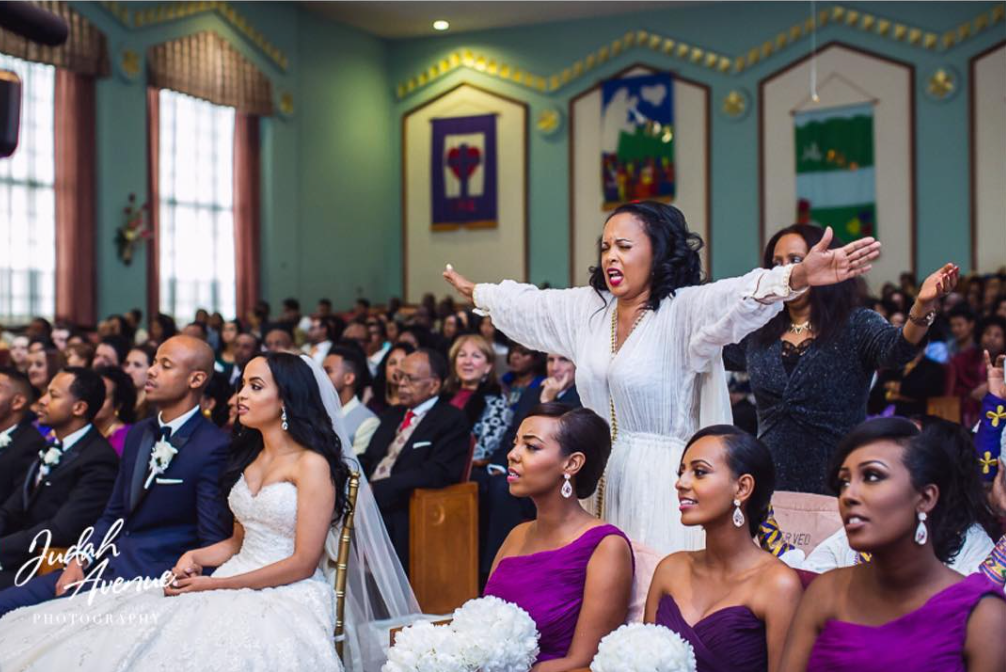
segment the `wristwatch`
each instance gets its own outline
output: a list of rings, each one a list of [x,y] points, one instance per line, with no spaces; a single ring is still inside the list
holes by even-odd
[[[918,318],[913,315],[910,308],[907,315],[908,319],[914,324],[921,327],[929,328],[935,321],[937,311],[935,309],[928,311],[922,318]]]

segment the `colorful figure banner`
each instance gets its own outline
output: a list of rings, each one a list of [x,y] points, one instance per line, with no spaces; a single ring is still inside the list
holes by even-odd
[[[474,116],[432,119],[432,229],[437,230],[449,230],[462,227],[479,228],[496,228],[498,219],[497,200],[497,157],[496,114]]]
[[[625,201],[647,199],[672,202],[675,196],[674,141],[674,112],[673,79],[669,72],[649,75],[632,76],[604,82],[602,87],[601,130],[601,174],[605,208],[610,209]]]
[[[794,117],[795,127],[797,222],[832,226],[837,237],[847,243],[862,237],[876,236],[876,177],[874,165],[874,117],[872,104],[867,103],[823,110],[797,112]]]

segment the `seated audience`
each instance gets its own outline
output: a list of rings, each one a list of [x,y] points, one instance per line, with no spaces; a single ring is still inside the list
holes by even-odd
[[[365,402],[368,408],[379,415],[388,409],[401,404],[398,393],[400,377],[401,365],[405,358],[414,352],[415,348],[409,343],[397,343],[391,347],[379,366],[378,372],[374,379],[372,387],[372,397]]]
[[[511,409],[515,408],[522,394],[528,389],[540,386],[544,378],[546,355],[540,352],[533,351],[520,344],[512,343],[507,358],[508,372],[502,376],[501,383],[507,398],[507,402]]]
[[[539,652],[534,672],[562,672],[586,667],[596,654],[600,639],[621,625],[627,617],[633,582],[634,560],[629,540],[619,529],[592,516],[578,502],[593,495],[611,452],[610,430],[606,422],[590,410],[549,403],[533,408],[519,428],[518,439],[508,455],[508,479],[513,496],[532,498],[538,513],[537,520],[519,525],[510,533],[495,559],[485,593],[519,605],[533,618],[540,634]]]
[[[899,418],[880,418],[861,424],[840,442],[829,474],[833,486],[839,493],[839,509],[852,550],[871,554],[871,561],[827,572],[813,581],[802,599],[787,641],[782,670],[855,670],[865,672],[898,670],[968,670],[972,672],[1000,670],[1006,655],[1006,640],[1002,636],[1002,625],[1006,620],[1006,601],[1000,588],[980,573],[965,578],[945,566],[964,542],[964,534],[956,519],[964,503],[953,482],[955,471],[950,453],[940,445],[938,435],[927,430],[921,433],[912,422]]]
[[[272,352],[287,352],[291,353],[295,352],[294,340],[293,335],[289,328],[286,324],[274,324],[265,328],[264,344],[267,351]]]
[[[337,337],[335,331],[335,321],[330,317],[315,315],[310,320],[310,327],[307,333],[307,341],[302,348],[302,352],[309,355],[317,363],[321,365]]]
[[[235,319],[222,322],[220,330],[220,347],[217,353],[215,369],[223,374],[229,381],[235,365],[235,343],[238,336],[244,332],[240,321]]]
[[[28,359],[30,340],[26,335],[18,335],[13,338],[9,349],[12,366],[23,373],[27,373],[29,365]]]
[[[92,368],[95,353],[95,349],[90,343],[77,342],[75,343],[69,343],[64,351],[67,366],[87,368]]]
[[[476,440],[472,462],[478,467],[484,467],[497,448],[512,419],[513,415],[502,394],[494,369],[494,354],[489,345],[481,336],[472,334],[459,335],[451,347],[449,355],[450,373],[444,387],[444,398],[464,412],[468,420],[470,430]]]
[[[200,409],[203,416],[219,428],[225,428],[230,420],[230,413],[229,400],[235,391],[223,374],[215,370],[203,391],[200,401]]]
[[[331,348],[323,362],[323,368],[331,381],[340,399],[342,413],[354,454],[359,455],[364,453],[380,423],[376,414],[361,403],[361,396],[369,381],[369,369],[363,356],[357,348],[338,345]]]
[[[94,369],[103,379],[105,390],[105,400],[94,419],[95,428],[104,436],[119,457],[121,457],[126,436],[136,420],[136,390],[132,379],[122,368],[107,366]]]
[[[62,355],[55,348],[38,350],[28,353],[28,365],[26,372],[30,382],[35,387],[38,398],[45,393],[51,380],[62,367],[63,361]]]
[[[963,304],[959,304],[947,313],[951,338],[946,341],[947,350],[950,358],[971,348],[974,344],[975,319],[969,308]]]
[[[145,389],[149,369],[155,357],[156,349],[148,343],[132,348],[127,355],[123,368],[133,380],[137,395],[136,402],[136,419],[146,418],[151,412],[150,406],[147,402]]]
[[[404,568],[408,568],[409,534],[409,504],[412,491],[418,488],[441,488],[457,483],[461,479],[469,451],[469,436],[467,420],[463,413],[438,397],[448,374],[447,363],[439,353],[424,348],[406,357],[402,365],[398,392],[400,404],[389,409],[381,415],[381,421],[360,461],[370,481],[386,527]]]
[[[178,330],[175,320],[171,317],[162,313],[158,313],[150,323],[150,343],[156,347],[170,338],[178,334]]]
[[[366,351],[368,366],[371,377],[375,376],[381,362],[391,347],[392,343],[388,333],[387,328],[382,320],[377,317],[369,317],[366,321],[369,337],[368,343]]]
[[[942,396],[945,385],[944,367],[927,357],[925,350],[920,350],[909,363],[899,368],[885,369],[880,371],[869,396],[867,410],[869,414],[876,415],[887,412],[904,417],[926,414],[928,398]]]
[[[124,337],[117,335],[111,335],[103,338],[96,348],[94,357],[92,361],[92,368],[98,368],[104,366],[115,366],[120,367],[124,364],[132,343]]]
[[[50,547],[65,547],[77,543],[82,532],[98,518],[111,494],[119,464],[117,454],[91,423],[105,399],[105,388],[100,376],[90,369],[69,368],[57,373],[39,403],[39,419],[54,432],[47,448],[31,464],[23,479],[23,485],[12,492],[0,507],[0,590],[13,586],[22,565],[38,554],[44,543],[33,548],[35,536],[48,529]],[[20,581],[26,580],[30,574],[26,571]]]
[[[682,551],[668,556],[658,566],[649,589],[645,615],[646,622],[666,626],[694,646],[698,672],[754,672],[779,670],[784,644],[802,589],[799,575],[780,560],[751,542],[769,511],[775,478],[771,452],[755,437],[730,425],[714,425],[696,433],[684,449],[676,487],[681,507],[681,522],[687,526],[701,525],[705,531],[705,549],[698,551]]]
[[[235,339],[233,348],[234,350],[234,365],[231,371],[228,381],[230,385],[234,386],[240,381],[244,369],[249,361],[255,356],[261,352],[262,348],[259,339],[250,333],[241,333]]]
[[[990,317],[982,322],[978,331],[978,344],[959,353],[950,361],[946,390],[948,395],[961,398],[961,422],[967,427],[973,427],[978,421],[978,414],[981,400],[987,391],[985,366],[982,352],[987,349],[994,359],[1006,351],[1006,319],[995,317]]]
[[[187,335],[209,343],[209,339],[210,333],[205,321],[194,321],[185,326],[181,331],[182,335]]]
[[[32,415],[29,409],[35,400],[35,392],[26,375],[14,367],[0,369],[0,504],[6,501],[13,492],[21,492],[27,471],[32,462],[45,447],[45,440],[32,425]]]

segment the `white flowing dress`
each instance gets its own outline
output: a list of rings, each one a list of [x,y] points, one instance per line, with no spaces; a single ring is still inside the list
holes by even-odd
[[[88,592],[13,611],[0,620],[0,668],[3,672],[73,670],[88,670],[96,672],[155,671],[159,672],[342,671],[334,646],[335,592],[319,568],[312,577],[284,586],[264,589],[215,590],[165,597],[161,589],[98,594],[89,606]],[[272,483],[253,496],[242,476],[229,495],[229,505],[246,532],[241,550],[213,574],[223,577],[246,573],[293,555],[297,508],[297,486],[288,482]]]
[[[614,357],[611,353],[611,322],[615,304],[611,294],[584,287],[562,290],[545,290],[511,281],[476,285],[474,292],[475,307],[490,314],[497,328],[515,341],[535,350],[564,355],[576,364],[576,386],[584,405],[610,421],[610,399],[614,404],[618,432],[606,470],[602,518],[623,530],[633,541],[665,554],[704,547],[702,528],[682,526],[674,484],[685,443],[701,427],[733,422],[721,353],[723,347],[762,327],[782,310],[782,302],[799,294],[789,289],[790,265],[768,270],[759,268],[741,277],[680,289],[675,296],[665,298],[657,311],[648,311]]]

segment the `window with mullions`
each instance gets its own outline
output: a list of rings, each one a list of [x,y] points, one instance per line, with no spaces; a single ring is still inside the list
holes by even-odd
[[[15,72],[22,81],[22,103],[19,145],[12,157],[0,159],[0,320],[5,324],[24,323],[37,316],[51,319],[55,311],[55,157],[54,149],[55,67],[31,62],[0,54],[0,68]]]
[[[159,94],[159,186],[160,310],[185,323],[191,321],[199,308],[221,312],[226,318],[234,317],[236,308],[233,197],[233,153],[235,108],[217,105],[163,88]]]

